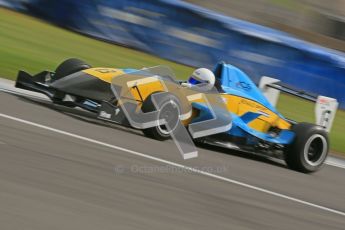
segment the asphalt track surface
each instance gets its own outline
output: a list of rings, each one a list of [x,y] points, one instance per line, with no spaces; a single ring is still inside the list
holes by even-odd
[[[198,148],[200,157],[184,161],[172,141],[159,142],[145,137],[139,131],[95,120],[90,113],[54,105],[44,100],[23,97],[0,92],[0,229],[172,229],[345,229],[345,169],[327,165],[319,172],[309,175],[291,171],[282,164],[258,157],[212,147]],[[192,167],[204,172],[192,172],[183,167]]]

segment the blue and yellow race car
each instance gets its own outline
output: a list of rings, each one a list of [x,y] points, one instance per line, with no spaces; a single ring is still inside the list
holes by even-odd
[[[99,67],[94,68],[80,60],[72,58],[65,61],[57,67],[56,71],[44,71],[33,76],[23,71],[19,71],[16,83],[16,87],[38,92],[45,94],[55,103],[71,107],[79,107],[98,114],[98,118],[130,127],[142,129],[145,135],[160,140],[165,140],[172,136],[178,139],[181,149],[190,137],[195,141],[267,156],[282,157],[289,168],[306,173],[317,171],[323,164],[328,154],[329,144],[328,133],[331,127],[337,107],[337,103],[335,99],[322,96],[317,97],[291,88],[272,78],[262,77],[258,88],[245,73],[234,66],[222,62],[217,64],[213,71],[216,78],[215,89],[206,92],[184,86],[184,81],[176,80],[174,74],[168,67],[162,66],[140,69],[123,69]],[[275,107],[280,91],[312,101],[316,103],[316,124],[300,123],[288,119],[279,113]]]

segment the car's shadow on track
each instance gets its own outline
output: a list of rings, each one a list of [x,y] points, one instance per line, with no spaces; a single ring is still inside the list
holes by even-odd
[[[68,107],[61,105],[54,104],[50,101],[41,99],[32,98],[25,96],[18,95],[14,95],[20,100],[29,103],[36,104],[55,111],[78,120],[105,127],[119,130],[136,135],[141,136],[145,136],[140,130],[136,130],[132,128],[123,126],[108,122],[97,119],[97,115],[94,113],[85,110]],[[218,153],[230,155],[243,158],[250,160],[262,162],[282,168],[287,168],[282,160],[255,154],[240,151],[201,143],[197,143],[197,147]]]
[[[97,115],[94,113],[85,110],[54,104],[52,102],[45,100],[31,98],[19,95],[15,95],[19,100],[38,105],[43,106],[46,108],[50,109],[65,115],[81,121],[86,122],[97,125],[102,126],[107,128],[111,128],[127,132],[136,135],[140,136],[144,136],[144,135],[141,131],[128,127],[112,123],[97,119]]]
[[[250,160],[262,162],[282,168],[287,168],[283,160],[271,157],[255,154],[227,148],[211,145],[210,144],[198,143],[197,146],[203,149],[205,149],[223,154],[225,154],[238,157],[243,158]]]

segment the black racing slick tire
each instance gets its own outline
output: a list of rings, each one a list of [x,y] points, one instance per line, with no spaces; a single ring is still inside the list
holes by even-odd
[[[163,92],[157,92],[153,93],[145,99],[142,105],[142,111],[145,113],[160,110],[158,114],[157,120],[164,118],[171,124],[177,125],[177,122],[179,122],[179,116],[181,113],[181,106],[179,101],[177,97],[171,93]],[[148,137],[161,141],[169,139],[170,135],[174,128],[172,127],[169,131],[165,125],[159,125],[151,128],[143,129],[143,133]],[[158,104],[158,108],[155,107],[152,96],[159,93],[162,93],[162,98]]]
[[[292,127],[292,130],[296,135],[292,144],[288,146],[285,151],[285,162],[289,168],[300,172],[307,173],[311,173],[316,171],[320,169],[323,165],[326,158],[328,154],[329,148],[329,141],[328,136],[325,130],[321,127],[313,124],[305,123],[298,123]]]
[[[75,58],[70,58],[61,63],[56,69],[55,73],[52,78],[53,81],[60,79],[66,76],[77,72],[83,70],[91,68],[91,66],[83,61]]]

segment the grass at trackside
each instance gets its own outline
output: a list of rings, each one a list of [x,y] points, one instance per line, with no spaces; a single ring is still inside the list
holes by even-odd
[[[179,78],[185,78],[190,75],[192,68],[172,62],[141,52],[99,41],[53,26],[31,17],[20,14],[15,12],[0,8],[0,76],[10,79],[15,79],[18,70],[22,69],[32,73],[36,73],[44,69],[54,70],[59,63],[65,59],[71,57],[76,57],[84,60],[94,66],[103,66],[107,67],[112,66],[122,68],[128,67],[133,68],[140,68],[146,66],[152,66],[164,64],[171,67]],[[289,118],[299,121],[306,121],[313,122],[314,112],[314,104],[288,96],[282,95],[278,104],[278,108],[283,115]],[[345,136],[343,133],[345,130],[345,111],[338,111],[336,118],[330,137],[332,150],[341,153],[345,154]]]
[[[315,104],[307,101],[290,96],[282,95],[279,100],[277,107],[280,112],[286,117],[298,121],[303,121],[308,122],[315,123],[314,116],[315,112],[314,111]],[[335,152],[341,154],[345,156],[345,110],[338,110],[330,134],[331,149]]]
[[[65,58],[75,57],[79,58],[95,66],[106,66],[140,68],[145,66],[168,65],[174,70],[177,76],[186,76],[190,74],[192,69],[185,66],[164,60],[144,53],[99,41],[76,34],[40,21],[34,18],[15,12],[0,8],[0,76],[14,79],[19,68],[35,74],[43,69],[49,69],[54,70],[58,64],[62,62]]]

